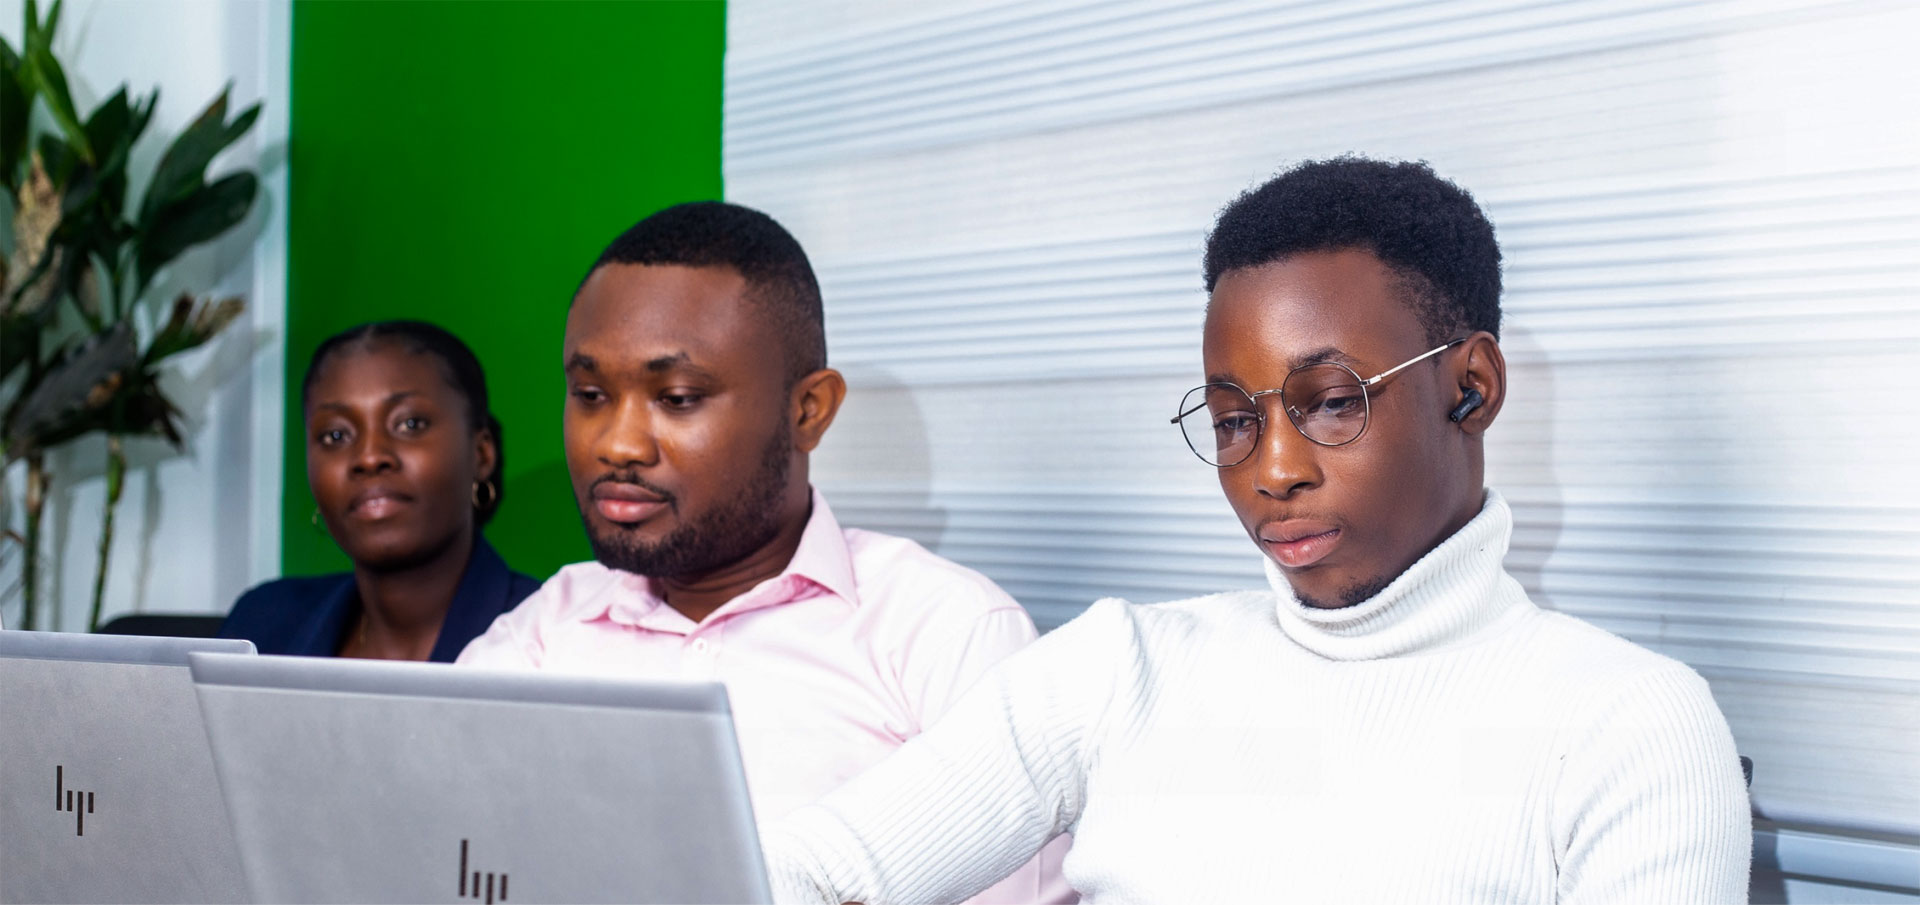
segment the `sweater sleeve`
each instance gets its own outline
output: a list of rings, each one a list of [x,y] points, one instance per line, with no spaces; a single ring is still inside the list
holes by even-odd
[[[764,841],[775,900],[784,903],[844,903],[957,902],[981,891],[1031,858],[1042,846],[1074,825],[1081,809],[1091,743],[1111,706],[1124,663],[1137,663],[1137,637],[1124,602],[1103,600],[1077,619],[999,663],[936,724],[850,783],[768,829]]]
[[[1704,680],[1683,665],[1671,664],[1636,677],[1600,706],[1567,753],[1554,800],[1556,848],[1559,859],[1559,901],[1566,904],[1662,902],[1745,903],[1751,854],[1751,811],[1732,735]]]

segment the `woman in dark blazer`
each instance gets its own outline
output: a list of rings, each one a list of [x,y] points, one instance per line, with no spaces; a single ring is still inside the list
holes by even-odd
[[[354,563],[350,573],[273,580],[247,591],[233,607],[220,635],[252,640],[261,653],[452,661],[469,641],[539,586],[533,578],[512,572],[480,534],[501,503],[502,427],[490,413],[482,367],[464,343],[440,327],[418,321],[387,321],[354,327],[323,342],[309,364],[302,386],[308,480],[318,507],[314,516]]]

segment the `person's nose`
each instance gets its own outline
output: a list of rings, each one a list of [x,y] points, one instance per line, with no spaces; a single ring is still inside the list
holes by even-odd
[[[1316,487],[1323,479],[1319,459],[1322,447],[1305,437],[1288,418],[1282,400],[1277,395],[1269,398],[1261,433],[1249,465],[1256,491],[1277,500],[1285,500],[1300,492]]]
[[[624,400],[615,408],[602,431],[599,456],[602,462],[613,467],[643,467],[657,464],[659,457],[659,444],[655,433],[654,414],[645,399]]]
[[[397,470],[400,464],[389,436],[384,431],[370,430],[360,433],[353,451],[352,470],[357,475],[375,475]]]

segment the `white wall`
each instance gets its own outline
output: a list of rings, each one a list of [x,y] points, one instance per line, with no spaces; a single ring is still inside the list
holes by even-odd
[[[220,612],[249,584],[278,573],[283,393],[283,346],[290,10],[286,0],[67,0],[56,44],[81,114],[126,82],[135,96],[160,88],[160,105],[131,166],[136,199],[164,147],[230,81],[233,85],[230,113],[262,99],[267,103],[256,126],[214,164],[214,173],[245,165],[260,171],[263,190],[249,219],[227,236],[180,259],[152,292],[164,300],[188,289],[202,295],[244,295],[248,312],[213,343],[169,363],[167,391],[184,413],[186,449],[178,454],[162,439],[128,442],[129,472],[117,515],[105,606],[107,616],[133,611]],[[55,478],[44,524],[43,600],[56,604],[50,627],[43,607],[41,626],[84,631],[94,576],[104,489],[104,442],[96,436],[59,451],[47,460]],[[0,0],[0,31],[16,49],[20,46],[23,0]],[[9,524],[18,527],[23,465],[6,475]],[[8,625],[18,625],[20,602],[11,596],[0,607]],[[15,586],[19,556],[10,554],[0,587]]]
[[[764,209],[794,230],[813,258],[825,292],[830,359],[850,375],[850,397],[814,468],[844,522],[910,535],[998,580],[1044,624],[1060,622],[1104,594],[1151,601],[1261,583],[1257,553],[1168,420],[1180,392],[1199,381],[1200,245],[1214,213],[1237,193],[1296,160],[1347,152],[1426,160],[1473,192],[1493,218],[1506,254],[1505,345],[1512,395],[1489,439],[1489,480],[1514,502],[1517,526],[1509,566],[1537,600],[1692,664],[1707,677],[1756,771],[1755,806],[1764,818],[1913,838],[1920,833],[1920,477],[1920,118],[1914,117],[1920,9],[1909,3],[1808,0],[1346,0],[1290,3],[1037,0],[897,5],[864,0],[735,0],[730,4],[723,164],[729,198]],[[1872,873],[1825,875],[1842,882],[1884,883]]]

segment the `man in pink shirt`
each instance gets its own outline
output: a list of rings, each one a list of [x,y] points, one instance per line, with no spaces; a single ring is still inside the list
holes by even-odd
[[[719,680],[727,684],[756,815],[768,823],[836,788],[929,726],[987,669],[1036,637],[1025,610],[988,579],[901,538],[841,527],[808,480],[808,454],[820,443],[847,391],[842,376],[827,367],[818,283],[799,244],[770,217],[737,205],[701,201],[658,211],[617,238],[595,262],[569,310],[563,350],[568,396],[563,422],[568,466],[595,560],[566,567],[462,651],[459,664],[642,678]],[[974,902],[1072,901],[1074,895],[1059,875],[1063,844],[1049,849]]]

